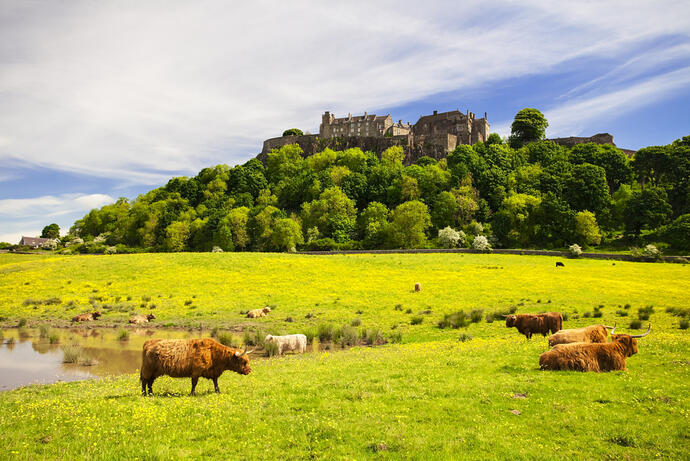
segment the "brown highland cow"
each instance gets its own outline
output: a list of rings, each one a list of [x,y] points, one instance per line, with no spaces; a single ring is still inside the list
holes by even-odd
[[[565,344],[578,342],[589,343],[606,343],[608,335],[608,329],[613,328],[602,325],[591,325],[582,328],[561,330],[552,335],[548,339],[548,343],[550,347],[560,344]]]
[[[519,333],[523,334],[530,340],[533,334],[541,334],[545,337],[549,332],[554,333],[562,329],[562,324],[563,320],[561,314],[556,312],[550,312],[538,314],[514,314],[506,317],[506,327],[516,327]]]
[[[134,315],[129,319],[129,323],[132,324],[138,324],[147,323],[152,320],[156,318],[154,314],[152,313],[151,313],[145,316],[143,315]]]
[[[540,369],[547,370],[594,371],[599,372],[618,370],[626,370],[626,358],[638,353],[637,339],[649,335],[651,328],[651,323],[646,333],[638,335],[614,334],[615,329],[611,331],[612,343],[583,343],[561,344],[555,346],[550,350],[542,354],[539,359]]]
[[[91,321],[95,320],[101,316],[101,312],[97,311],[96,312],[79,314],[72,318],[72,322],[82,322]]]
[[[142,388],[142,395],[146,395],[146,389],[148,385],[148,394],[152,395],[152,384],[157,377],[164,375],[175,377],[189,377],[192,381],[191,395],[195,395],[195,388],[200,377],[211,379],[214,384],[215,392],[219,394],[218,378],[226,370],[231,370],[244,375],[251,373],[247,351],[225,346],[208,337],[201,339],[172,339],[168,340],[160,339],[152,339],[145,342],[143,347],[140,377]]]

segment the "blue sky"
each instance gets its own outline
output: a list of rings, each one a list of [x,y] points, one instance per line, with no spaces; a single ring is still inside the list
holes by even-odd
[[[561,2],[523,1],[417,2],[413,1],[347,2],[252,2],[246,5],[222,1],[68,2],[0,1],[0,241],[18,242],[20,235],[37,235],[45,224],[56,222],[65,230],[87,211],[123,196],[130,198],[165,183],[171,176],[192,175],[207,165],[242,163],[259,153],[264,138],[277,136],[288,126],[316,132],[322,112],[391,114],[394,119],[415,122],[421,114],[456,109],[488,114],[491,130],[507,136],[514,113],[525,107],[536,107],[547,115],[550,137],[612,132],[619,147],[635,149],[648,145],[665,144],[690,133],[690,4],[686,1],[637,1]]]

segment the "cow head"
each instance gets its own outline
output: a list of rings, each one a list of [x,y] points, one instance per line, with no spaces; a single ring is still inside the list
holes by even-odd
[[[268,306],[267,306],[262,309],[264,313],[269,313],[271,310],[272,309]]]
[[[272,342],[273,338],[273,336],[269,334],[269,335],[266,336],[264,340],[264,343]]]
[[[515,326],[516,321],[517,317],[516,315],[508,315],[506,318],[506,327],[511,327]]]
[[[227,368],[240,374],[247,375],[252,371],[249,365],[249,359],[248,354],[254,351],[247,352],[246,344],[243,351],[236,350],[233,352],[229,362]]]
[[[97,311],[92,313],[92,316],[94,320],[98,318],[102,315],[101,312]]]
[[[154,314],[152,313],[151,313],[146,316],[149,321],[154,319],[156,318]]]
[[[625,354],[628,358],[638,352],[637,342],[637,338],[641,338],[649,334],[651,329],[651,324],[650,324],[647,331],[643,334],[636,335],[618,334],[614,334],[615,326],[611,332],[612,341],[617,343],[623,345]]]

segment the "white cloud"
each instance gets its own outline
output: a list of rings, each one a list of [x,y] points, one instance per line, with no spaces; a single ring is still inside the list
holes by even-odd
[[[0,12],[0,159],[148,184],[163,182],[171,172],[193,172],[212,163],[241,161],[260,150],[261,139],[278,135],[287,126],[317,130],[321,111],[328,109],[340,114],[396,106],[440,92],[487,87],[498,80],[552,71],[564,62],[580,57],[608,58],[656,37],[678,34],[686,37],[690,26],[690,8],[686,2],[636,2],[634,8],[627,2],[539,2],[484,1],[427,3],[398,1],[362,3],[302,2],[95,2],[18,2],[5,2]]]
[[[33,198],[11,199],[4,199],[0,200],[0,219],[4,220],[10,218],[21,218],[26,219],[32,217],[39,217],[44,219],[48,219],[77,212],[86,212],[94,208],[113,202],[113,198],[107,195],[101,194],[64,194],[59,196],[53,196],[49,195]]]

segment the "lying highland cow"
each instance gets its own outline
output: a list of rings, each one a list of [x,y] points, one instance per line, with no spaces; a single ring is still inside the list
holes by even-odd
[[[195,395],[195,388],[200,377],[213,380],[215,392],[220,393],[217,380],[225,370],[231,370],[244,375],[251,373],[246,347],[244,351],[223,345],[210,338],[199,339],[177,340],[152,339],[145,342],[143,347],[140,377],[142,388],[142,395],[146,395],[146,386],[148,386],[148,394],[152,396],[152,384],[157,377],[164,375],[175,377],[189,377],[192,381],[191,395]]]
[[[562,329],[562,324],[563,320],[561,314],[556,312],[550,312],[538,314],[514,314],[506,317],[506,327],[516,327],[519,333],[523,334],[530,340],[533,334],[541,334],[545,337],[549,332],[554,333]]]
[[[307,337],[303,334],[295,334],[291,335],[280,336],[266,335],[264,342],[267,343],[276,343],[278,348],[277,355],[281,355],[285,352],[290,351],[294,351],[298,353],[302,353],[306,352],[307,342]]]
[[[101,316],[101,313],[98,311],[94,311],[96,312],[79,314],[72,318],[72,322],[82,322],[91,321],[95,320]]]
[[[583,343],[561,344],[555,346],[550,350],[542,354],[539,359],[540,369],[547,370],[592,371],[599,372],[618,370],[626,370],[626,358],[638,353],[637,339],[649,335],[651,328],[651,323],[646,333],[638,335],[614,334],[615,329],[611,331],[612,343]]]
[[[258,318],[266,316],[271,310],[271,308],[267,306],[262,309],[258,309],[252,310],[247,313],[247,317],[250,318]]]
[[[135,315],[130,318],[129,321],[130,324],[138,324],[147,323],[151,320],[156,319],[155,314],[151,313],[145,316],[143,315]]]
[[[608,335],[608,329],[612,329],[603,325],[592,325],[586,327],[575,329],[569,329],[561,330],[552,335],[548,339],[548,343],[550,347],[552,347],[558,344],[563,344],[579,342],[588,343],[606,343]]]

